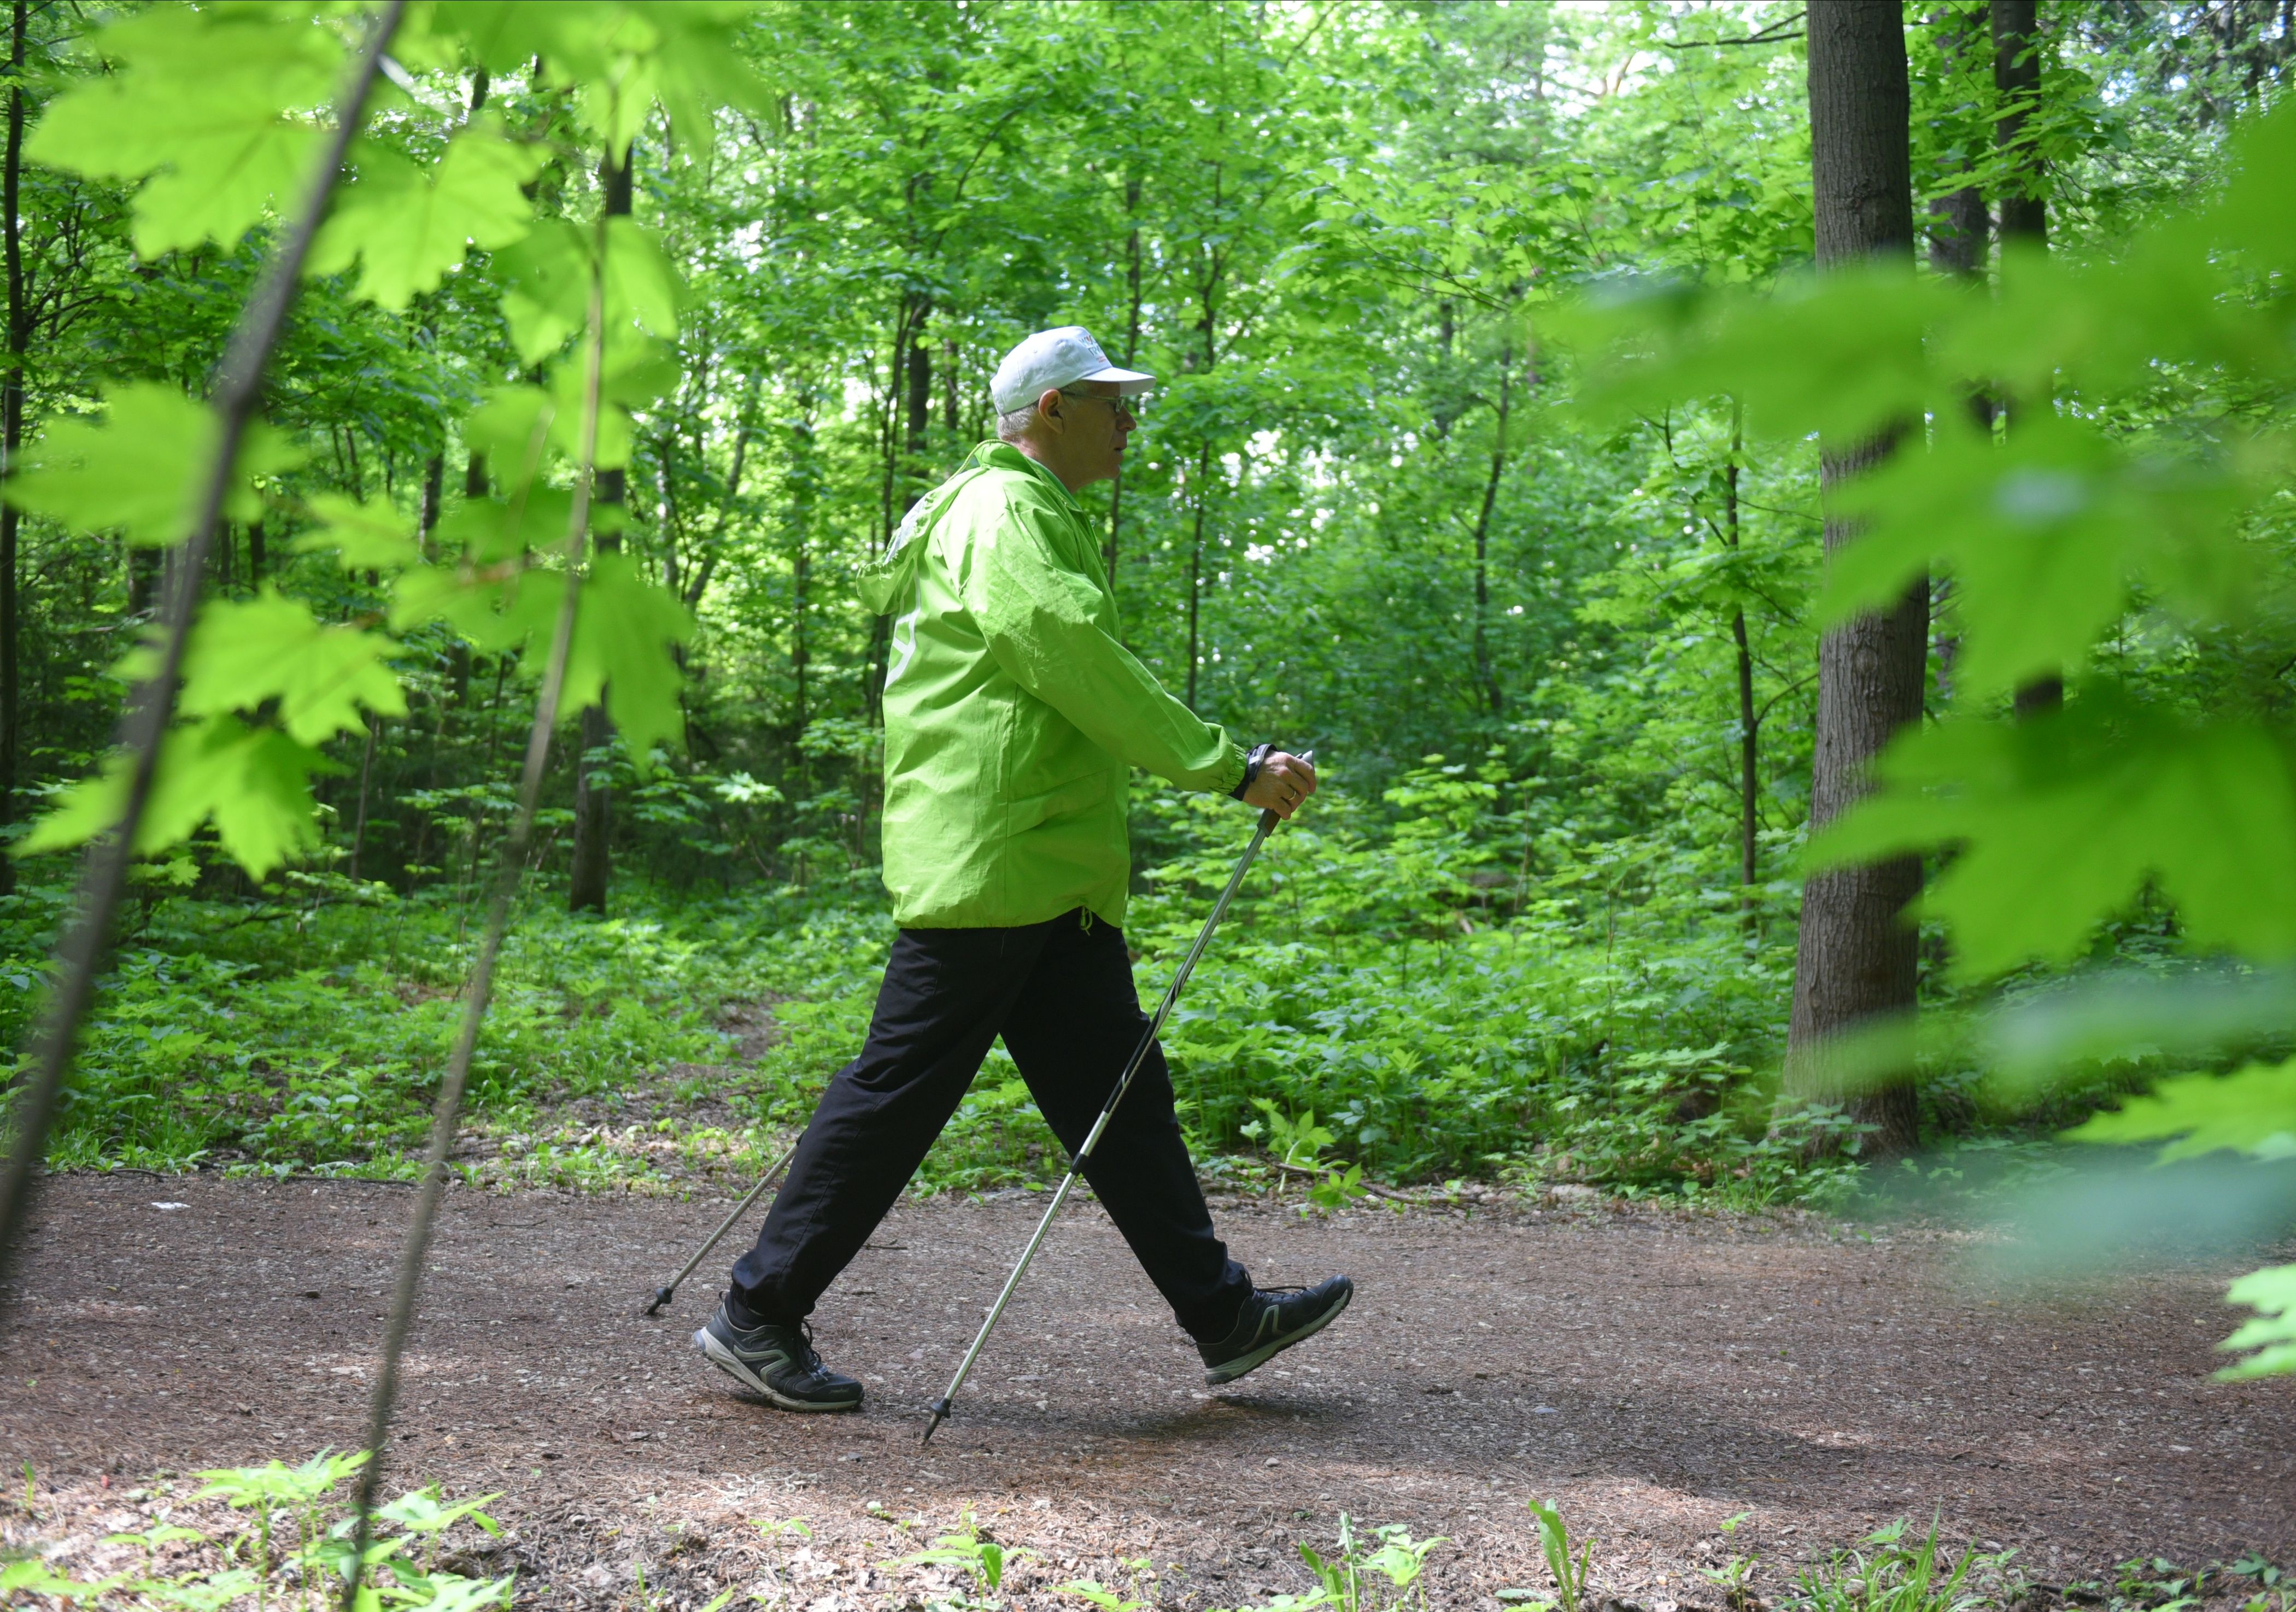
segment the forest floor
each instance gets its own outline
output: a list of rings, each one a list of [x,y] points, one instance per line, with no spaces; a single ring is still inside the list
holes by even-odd
[[[723,1583],[816,1612],[918,1602],[944,1571],[895,1566],[968,1511],[1020,1558],[1004,1587],[1021,1605],[1080,1605],[1052,1586],[1087,1576],[1168,1605],[1234,1607],[1308,1586],[1295,1543],[1328,1545],[1340,1515],[1451,1538],[1429,1560],[1433,1605],[1491,1608],[1500,1590],[1549,1587],[1524,1500],[1551,1497],[1595,1550],[1594,1589],[1657,1612],[1723,1603],[1697,1569],[1757,1554],[1754,1590],[1775,1599],[1805,1562],[1900,1516],[2017,1557],[2033,1581],[2059,1587],[2142,1553],[2185,1564],[2296,1554],[2296,1381],[2215,1384],[2224,1271],[2156,1270],[2087,1292],[2011,1293],[1968,1275],[1964,1238],[1803,1220],[1696,1217],[1582,1201],[1302,1215],[1264,1201],[1216,1204],[1225,1235],[1263,1284],[1352,1273],[1359,1297],[1332,1330],[1217,1395],[1096,1204],[1067,1212],[947,1425],[921,1451],[921,1423],[1039,1210],[1031,1195],[902,1204],[816,1316],[825,1359],[869,1385],[864,1413],[800,1418],[746,1400],[690,1349],[725,1263],[717,1256],[660,1319],[636,1313],[728,1201],[455,1190],[444,1205],[393,1449],[394,1474],[467,1494],[499,1488],[507,1540],[477,1567],[521,1573],[522,1606],[698,1605]],[[409,1192],[379,1182],[66,1175],[45,1187],[4,1339],[0,1456],[36,1468],[40,1528],[94,1538],[150,1514],[151,1477],[356,1445]],[[797,1518],[810,1537],[753,1526]]]

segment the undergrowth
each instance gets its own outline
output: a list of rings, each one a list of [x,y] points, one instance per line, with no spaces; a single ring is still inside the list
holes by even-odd
[[[322,1452],[305,1462],[202,1471],[196,1490],[159,1480],[106,1497],[95,1511],[76,1510],[41,1494],[30,1469],[0,1551],[0,1595],[13,1602],[195,1612],[316,1612],[340,1600],[352,1524],[343,1486],[365,1457]],[[1758,1555],[1732,1555],[1727,1567],[1702,1568],[1734,1612],[2000,1612],[2064,1600],[2113,1612],[2191,1612],[2205,1600],[2252,1612],[2291,1612],[2284,1576],[2259,1555],[2193,1572],[2149,1557],[2122,1562],[2107,1579],[2038,1585],[2019,1569],[2015,1551],[1951,1547],[1902,1518],[1812,1564],[1770,1574],[1775,1583],[1757,1594]],[[1148,1556],[1116,1558],[1117,1580],[1058,1578],[1040,1551],[997,1538],[970,1512],[935,1531],[922,1516],[903,1518],[870,1502],[868,1514],[891,1529],[896,1555],[865,1564],[904,1582],[900,1603],[939,1612],[1006,1612],[1018,1592],[1056,1595],[1104,1612],[1148,1612],[1178,1590]],[[381,1510],[362,1606],[463,1612],[513,1604],[517,1583],[518,1544],[487,1510],[500,1493],[449,1501],[434,1486],[417,1486]],[[1416,1538],[1402,1525],[1363,1526],[1341,1513],[1332,1535],[1294,1542],[1308,1586],[1233,1612],[1427,1612],[1429,1560],[1452,1541]],[[787,1608],[808,1604],[799,1569],[818,1575],[813,1531],[804,1518],[751,1519],[763,1550],[740,1550],[722,1566],[697,1557],[669,1567],[633,1557],[628,1607]],[[1556,1506],[1530,1501],[1526,1526],[1546,1562],[1545,1583],[1496,1588],[1498,1604],[1527,1612],[1593,1612],[1616,1600],[1593,1567],[1595,1542],[1575,1537]]]
[[[1389,794],[1393,821],[1333,788],[1272,839],[1164,1036],[1191,1143],[1212,1180],[1301,1182],[1327,1207],[1382,1182],[1587,1183],[1611,1194],[1746,1208],[1836,1199],[1856,1171],[1859,1135],[1824,1109],[1775,1123],[1773,1096],[1792,961],[1791,923],[1659,844],[1577,851],[1543,839],[1533,813],[1499,813],[1494,786],[1466,768],[1430,762]],[[882,903],[848,880],[807,888],[618,889],[614,918],[571,918],[538,888],[515,921],[472,1076],[460,1168],[480,1183],[672,1190],[751,1172],[806,1119],[823,1084],[861,1044],[891,933]],[[176,863],[153,871],[85,1037],[52,1150],[58,1167],[407,1175],[449,1047],[474,914],[454,888],[390,888],[308,871],[249,896],[196,893],[217,880]],[[1143,873],[1127,924],[1144,996],[1160,989],[1250,830],[1232,803],[1144,790],[1134,826]],[[1065,1162],[1000,1048],[921,1172],[923,1192],[1040,1186]],[[19,1043],[62,899],[61,868],[37,865],[0,907],[0,1032]],[[727,1011],[770,1002],[771,1043],[740,1057]]]

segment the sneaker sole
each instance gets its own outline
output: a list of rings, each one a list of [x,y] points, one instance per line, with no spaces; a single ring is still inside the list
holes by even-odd
[[[862,1399],[835,1403],[810,1403],[791,1398],[774,1389],[742,1361],[704,1327],[693,1335],[693,1342],[707,1360],[743,1387],[763,1396],[776,1407],[797,1412],[837,1412],[860,1410]]]
[[[1218,1387],[1237,1379],[1287,1348],[1313,1336],[1339,1317],[1352,1301],[1353,1290],[1351,1286],[1341,1297],[1339,1302],[1312,1322],[1293,1333],[1284,1335],[1221,1367],[1207,1371],[1205,1380],[1208,1387]]]

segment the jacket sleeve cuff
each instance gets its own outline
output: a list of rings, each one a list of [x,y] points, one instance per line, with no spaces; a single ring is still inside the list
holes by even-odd
[[[1238,747],[1231,746],[1234,781],[1225,791],[1232,798],[1240,800],[1243,798],[1244,792],[1256,777],[1267,756],[1273,748],[1270,744],[1263,742],[1247,752]]]

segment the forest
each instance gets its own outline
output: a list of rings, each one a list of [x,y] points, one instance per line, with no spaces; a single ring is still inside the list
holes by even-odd
[[[59,1605],[871,1606],[1793,1608],[2286,1607],[2296,1272],[2296,18],[2276,0],[11,0],[0,234],[0,1024],[14,1051],[0,1218],[0,1350],[13,1355],[0,1592]],[[2080,1282],[2159,1242],[2177,1342],[2113,1362],[2075,1333],[2129,1305],[2092,1295],[2032,1325],[2113,1377],[2192,1385],[2197,1466],[2064,1501],[2062,1526],[1918,1474],[1811,1516],[1798,1542],[1724,1486],[1678,1540],[1528,1434],[1490,1434],[1537,1499],[1503,1544],[1457,1507],[1307,1485],[1264,1517],[1207,1516],[1201,1545],[1127,1545],[1059,1497],[1044,1536],[823,1467],[832,1435],[772,1433],[793,1500],[742,1549],[605,1545],[607,1502],[546,1526],[535,1485],[654,1498],[667,1477],[398,1440],[486,1340],[430,1367],[467,1228],[537,1204],[636,1299],[784,1152],[868,1028],[895,928],[882,877],[891,626],[858,587],[913,508],[999,430],[989,377],[1029,332],[1075,323],[1152,383],[1118,476],[1080,492],[1130,655],[1230,739],[1313,752],[1323,787],[1265,846],[1162,1034],[1184,1135],[1215,1208],[1347,1259],[1410,1226],[1599,1225],[1824,1248],[2015,1242],[2021,1281]],[[357,1256],[367,1276],[291,1281],[363,1341],[331,1370],[342,1415],[125,1434],[78,1389],[54,1295],[155,1215],[184,1237],[118,1304],[185,1260],[224,1272]],[[1070,1157],[997,1048],[888,1222],[913,1248],[945,1232],[1000,1272]],[[1135,770],[1126,942],[1144,1002],[1164,987],[1251,833],[1246,808]],[[1174,1419],[991,1434],[980,1449],[1083,1482],[1130,1436],[1185,1444]],[[1283,1568],[1203,1565],[1281,1524]],[[1059,1421],[1058,1378],[980,1392]],[[184,1369],[259,1405],[247,1355]],[[1510,1402],[1532,1429],[1571,1420],[1554,1386]]]

